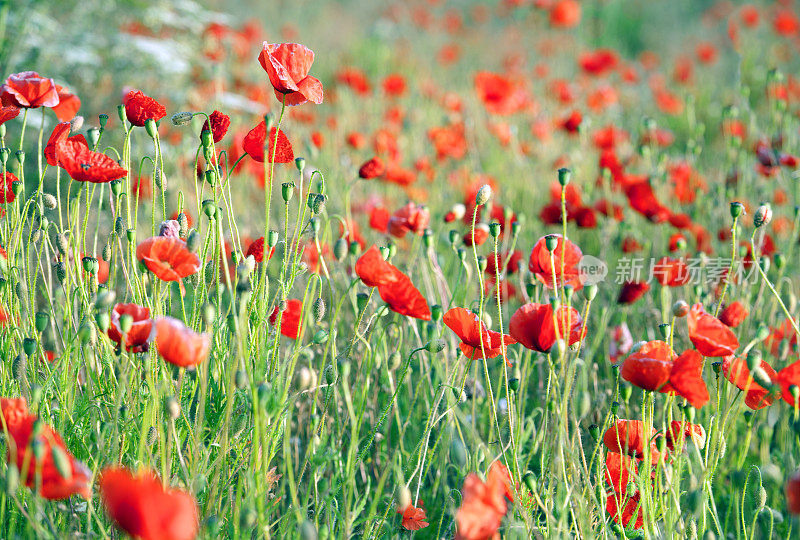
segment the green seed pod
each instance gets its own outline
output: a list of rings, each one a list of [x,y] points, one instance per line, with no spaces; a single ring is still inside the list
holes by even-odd
[[[773,257],[774,262],[776,267],[778,270],[782,270],[785,266],[786,262],[786,260],[785,256],[781,253],[776,253]]]
[[[24,164],[25,160],[25,152],[21,150],[15,151],[15,157],[21,169]],[[22,187],[22,182],[18,181],[12,182],[12,191],[16,195],[18,195],[17,191]],[[19,186],[15,189],[14,184],[16,184]]]
[[[205,215],[210,219],[214,217],[217,211],[217,208],[213,201],[209,199],[205,199],[202,204],[202,209]]]
[[[659,328],[661,335],[664,340],[668,339],[671,333],[671,325],[667,323],[661,323],[663,324],[659,324]]]
[[[100,130],[96,128],[91,128],[87,130],[87,137],[90,148],[95,148],[99,142],[100,138]]]
[[[499,222],[493,221],[493,222],[489,224],[489,231],[493,239],[497,239],[499,236],[501,232],[501,226]]]
[[[122,179],[116,179],[110,182],[110,186],[112,194],[116,197],[118,197],[121,195],[123,188],[123,183]]]
[[[558,244],[558,236],[551,234],[546,236],[545,237],[545,245],[547,249],[552,254],[556,248]]]
[[[38,333],[42,333],[46,328],[49,322],[50,318],[48,313],[40,311],[35,314],[35,327]]]
[[[295,160],[295,165],[296,169],[300,172],[303,172],[304,168],[305,168],[306,162],[305,158],[301,157],[296,157]]]
[[[78,332],[78,336],[82,344],[94,344],[96,337],[95,327],[89,324],[85,323],[79,327]]]
[[[745,214],[745,209],[743,204],[735,201],[730,204],[730,214],[733,219],[735,219]]]
[[[567,168],[560,168],[558,171],[558,179],[560,186],[564,186],[568,185],[571,179],[571,170]]]
[[[537,483],[536,475],[531,471],[526,471],[523,477],[523,482],[529,491],[533,494],[536,490],[536,481]]]
[[[136,230],[132,228],[128,228],[126,232],[126,236],[129,243],[135,243],[136,237]]]
[[[349,243],[348,249],[348,253],[353,256],[357,256],[359,254],[360,250],[360,246],[357,241],[353,241]]]
[[[281,192],[282,198],[286,204],[292,199],[294,193],[295,185],[293,182],[286,182],[281,185]]]
[[[24,353],[29,357],[33,355],[36,352],[37,344],[35,339],[29,337],[23,338],[23,345],[22,343]]]
[[[595,440],[599,440],[600,433],[599,426],[596,425],[598,424],[591,424],[589,427],[589,433],[591,437]]]
[[[315,344],[321,344],[327,341],[328,337],[328,332],[324,330],[318,330],[313,336],[311,341]]]
[[[618,401],[614,401],[611,405],[610,410],[611,410],[611,414],[615,416],[618,414],[619,407],[620,405]]]
[[[349,248],[347,240],[343,238],[339,238],[334,244],[333,254],[336,260],[340,262],[343,261],[347,254]]]
[[[632,386],[628,385],[627,385],[620,387],[620,395],[623,400],[627,403],[630,399],[632,394]]]
[[[465,466],[467,461],[466,450],[463,444],[459,438],[455,437],[451,440],[450,447],[450,459],[459,469]]]
[[[369,296],[365,293],[357,293],[356,297],[358,312],[362,312],[366,307],[369,300]]]
[[[100,329],[103,333],[107,332],[110,325],[110,317],[109,313],[105,312],[100,313],[96,314],[95,319],[96,323]]]
[[[438,305],[439,304],[435,304],[431,306],[431,320],[435,322],[440,322],[443,316],[443,311],[442,306]]]

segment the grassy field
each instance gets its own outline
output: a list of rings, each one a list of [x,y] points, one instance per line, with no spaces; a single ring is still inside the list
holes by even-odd
[[[798,298],[800,247],[800,11],[794,2],[658,2],[550,0],[276,1],[0,0],[0,359],[0,425],[7,464],[0,466],[0,538],[133,538],[169,540],[200,538],[794,538],[800,525],[800,338]]]

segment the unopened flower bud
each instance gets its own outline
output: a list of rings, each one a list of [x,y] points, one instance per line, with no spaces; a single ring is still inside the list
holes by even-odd
[[[689,312],[690,309],[689,304],[682,300],[678,300],[673,304],[672,309],[672,313],[674,317],[680,318],[685,317]]]
[[[754,226],[757,228],[769,224],[772,219],[773,213],[771,207],[767,204],[763,204],[759,206],[755,212],[753,219]]]
[[[481,186],[476,195],[476,205],[481,206],[487,203],[491,197],[492,193],[492,189],[487,183]]]
[[[184,111],[185,112],[180,112],[176,113],[171,116],[171,122],[176,126],[181,126],[190,123],[193,117],[193,113]]]
[[[731,217],[735,219],[739,217],[744,214],[745,214],[745,210],[744,206],[741,202],[735,201],[730,204],[730,213]]]

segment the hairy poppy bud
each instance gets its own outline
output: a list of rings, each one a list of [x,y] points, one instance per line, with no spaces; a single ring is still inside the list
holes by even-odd
[[[211,131],[208,129],[203,129],[200,136],[201,143],[204,149],[207,149],[211,147],[213,140]]]
[[[427,349],[429,353],[435,354],[442,351],[445,347],[445,342],[441,339],[435,339],[430,341],[427,345]]]
[[[145,122],[144,126],[148,135],[152,138],[156,138],[157,134],[157,125],[156,121],[152,118],[148,118]]]
[[[66,266],[63,261],[57,261],[53,266],[56,276],[61,284],[66,280],[67,274]]]
[[[190,123],[193,117],[193,113],[184,111],[185,112],[180,112],[176,113],[171,116],[171,122],[176,126],[181,126]]]
[[[171,396],[165,399],[164,405],[165,411],[170,418],[174,420],[180,416],[181,409],[180,405],[175,397]]]
[[[398,351],[395,351],[390,354],[388,361],[388,365],[390,370],[394,370],[398,368],[402,361],[402,357]]]
[[[755,212],[753,219],[754,226],[757,228],[768,224],[771,222],[773,213],[771,207],[767,204],[763,204],[759,206]]]
[[[476,199],[475,201],[477,206],[481,206],[487,203],[491,197],[492,193],[492,189],[487,183],[481,186],[476,195]]]
[[[328,333],[324,330],[318,330],[312,337],[312,342],[315,344],[321,344],[327,341],[328,337]]]
[[[346,256],[348,251],[348,244],[346,238],[339,238],[334,244],[333,253],[336,260],[341,262]]]
[[[58,202],[55,196],[49,193],[43,193],[43,202],[45,209],[52,210],[57,208]]]
[[[733,219],[736,219],[742,215],[745,214],[745,210],[744,206],[741,202],[735,201],[730,204],[730,214]]]
[[[396,489],[396,493],[395,497],[397,502],[397,509],[403,510],[407,508],[411,503],[411,495],[410,491],[407,486],[401,485]]]
[[[561,186],[565,186],[570,183],[571,177],[571,170],[567,168],[559,168],[558,171],[558,181]]]
[[[95,315],[95,321],[98,326],[103,333],[107,332],[110,325],[110,315],[106,312],[102,312]]]
[[[322,320],[325,314],[326,308],[324,300],[320,297],[315,299],[312,305],[312,311],[314,319],[318,324]]]
[[[191,252],[196,252],[199,247],[201,240],[200,233],[195,229],[191,229],[188,233],[186,240],[186,245],[187,249]]]
[[[214,306],[206,302],[203,307],[203,321],[206,326],[210,326],[214,321],[216,317],[216,310]]]
[[[466,451],[463,444],[459,438],[455,437],[451,440],[449,452],[451,460],[454,463],[459,467],[463,467],[466,463]]]
[[[678,300],[673,304],[672,309],[672,313],[674,317],[680,318],[684,317],[689,314],[690,307],[686,302],[682,300]]]

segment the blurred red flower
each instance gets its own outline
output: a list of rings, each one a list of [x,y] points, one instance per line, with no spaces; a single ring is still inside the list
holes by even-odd
[[[80,99],[75,95],[65,88],[58,85],[55,86],[59,97],[59,103],[52,108],[59,122],[68,122],[74,119],[81,105]]]
[[[149,345],[152,340],[153,321],[150,317],[150,310],[146,307],[133,303],[125,304],[119,303],[114,306],[111,312],[110,321],[110,325],[107,331],[109,338],[117,344],[121,344],[124,334],[125,338],[125,349],[129,352],[144,352],[149,349]],[[132,320],[131,326],[126,335],[122,329],[121,318],[125,315],[130,316]]]
[[[211,343],[211,336],[206,333],[198,333],[189,328],[179,320],[168,316],[163,316],[155,319],[155,340],[158,352],[165,361],[177,366],[186,368],[196,366],[203,362],[209,355]]]
[[[299,338],[302,328],[302,309],[303,311],[302,301],[298,299],[287,299],[285,309],[281,310],[276,305],[269,318],[270,325],[276,326],[279,314],[281,323],[280,331],[282,335],[295,340]]]
[[[323,88],[321,82],[313,76],[308,75],[314,60],[314,52],[301,44],[292,43],[272,44],[264,42],[259,58],[260,64],[267,73],[277,98],[288,106],[299,105],[309,101],[319,105],[323,100]]]
[[[775,398],[770,390],[766,389],[755,381],[749,368],[745,356],[735,356],[731,355],[724,358],[722,364],[722,371],[726,379],[746,393],[745,400],[745,404],[750,408],[756,410],[766,407],[772,404]],[[758,367],[763,371],[763,374],[769,382],[777,382],[777,373],[765,360],[761,359]]]
[[[557,244],[552,253],[552,261],[550,252],[547,248],[547,237],[541,237],[533,247],[529,260],[529,269],[546,288],[553,289],[554,285],[559,288],[566,284],[572,286],[574,290],[580,290],[583,286],[578,265],[583,256],[581,249],[574,243],[569,240],[565,241],[561,235],[550,235],[557,238]],[[563,274],[562,271],[562,256],[563,258]]]
[[[199,271],[201,265],[198,255],[188,250],[185,240],[177,238],[158,236],[146,239],[137,246],[136,254],[138,259],[158,278],[164,281],[177,281]]]

